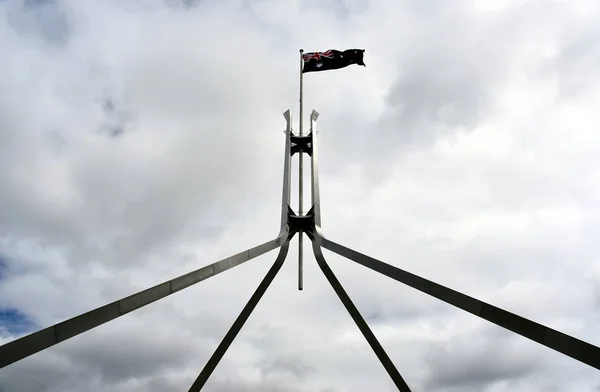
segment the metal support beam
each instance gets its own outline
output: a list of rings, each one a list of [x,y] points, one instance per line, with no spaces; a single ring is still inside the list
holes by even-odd
[[[316,260],[321,269],[348,312],[371,347],[396,386],[400,392],[412,392],[381,345],[356,307],[326,262],[321,249],[319,245],[313,242],[313,249]]]
[[[272,240],[209,265],[121,299],[23,337],[0,346],[0,368],[4,367],[103,324],[177,292],[232,268],[242,264],[249,260],[275,249],[287,241],[286,237]]]
[[[291,185],[291,155],[292,121],[292,117],[290,111],[288,110],[283,114],[286,120],[286,128],[284,132],[286,136],[286,139],[284,151],[284,159],[283,182],[280,222],[280,231],[279,235],[280,239],[285,234],[289,233],[288,217],[288,213],[290,209]]]
[[[197,392],[201,390],[210,376],[241,329],[279,271],[287,255],[289,247],[289,241],[286,240],[281,246],[279,254],[275,262],[261,282],[258,287],[229,330],[207,363],[189,390],[189,392]]]
[[[321,237],[323,247],[373,270],[470,313],[561,353],[595,368],[600,370],[600,348],[578,339],[502,309],[408,272]]]
[[[317,139],[316,122],[319,116],[317,111],[313,110],[311,114],[310,132],[311,138],[311,148],[312,152],[311,157],[311,175],[312,179],[311,188],[311,198],[314,223],[315,227],[314,228],[315,236],[317,240],[320,238],[321,232],[321,221],[320,198],[320,194],[318,170],[318,158]]]

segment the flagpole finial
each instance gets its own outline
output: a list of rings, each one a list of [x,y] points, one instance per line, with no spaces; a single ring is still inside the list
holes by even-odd
[[[302,49],[299,50],[301,54],[302,53],[305,51]]]

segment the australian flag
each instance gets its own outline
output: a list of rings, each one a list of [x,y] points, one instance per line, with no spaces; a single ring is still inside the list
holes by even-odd
[[[352,64],[366,66],[363,60],[365,49],[350,49],[345,51],[333,50],[328,50],[324,52],[313,52],[302,54],[303,62],[302,73],[321,71],[337,69],[346,67]]]

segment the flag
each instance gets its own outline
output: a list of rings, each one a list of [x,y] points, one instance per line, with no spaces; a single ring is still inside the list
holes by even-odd
[[[313,52],[302,54],[303,64],[302,73],[321,71],[337,69],[346,67],[352,64],[366,66],[363,60],[365,49],[350,49],[345,51],[333,50],[328,50],[324,52]]]

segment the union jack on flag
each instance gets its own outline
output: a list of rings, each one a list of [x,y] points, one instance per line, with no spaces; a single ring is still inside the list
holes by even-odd
[[[320,61],[322,57],[331,59],[331,58],[335,57],[335,54],[333,50],[328,50],[324,52],[313,52],[307,53],[302,55],[304,62],[308,62],[312,59],[317,59],[315,60]]]

